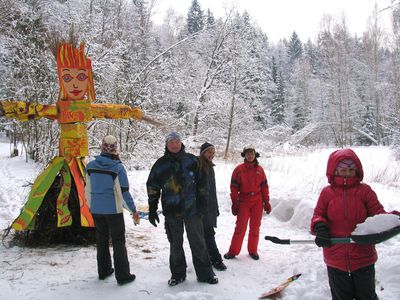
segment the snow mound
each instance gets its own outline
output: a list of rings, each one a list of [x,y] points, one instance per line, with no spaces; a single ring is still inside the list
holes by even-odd
[[[365,222],[358,224],[352,234],[353,235],[359,235],[374,234],[386,231],[394,228],[395,227],[400,226],[400,218],[398,215],[390,214],[380,214],[367,218]]]

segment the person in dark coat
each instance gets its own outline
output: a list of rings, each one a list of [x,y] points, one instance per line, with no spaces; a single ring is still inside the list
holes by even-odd
[[[208,180],[209,192],[209,196],[207,199],[207,210],[203,218],[203,224],[205,240],[212,264],[214,268],[220,271],[223,271],[227,269],[226,265],[224,264],[220,253],[217,246],[215,238],[215,230],[213,229],[217,227],[217,217],[219,216],[219,212],[216,188],[215,173],[213,167],[215,166],[213,162],[215,154],[215,147],[207,142],[202,144],[200,148],[200,154],[199,158],[204,172],[207,176]]]
[[[346,244],[331,244],[330,237],[349,237],[359,223],[364,223],[367,218],[379,214],[385,214],[386,212],[378,199],[376,194],[369,185],[362,183],[364,174],[362,165],[356,153],[350,149],[341,149],[335,151],[329,156],[326,173],[329,185],[323,188],[319,196],[311,221],[311,231],[316,234],[315,244],[323,249],[323,255],[327,268],[330,288],[333,300],[351,300],[355,299],[366,300],[378,300],[375,290],[375,263],[377,259],[377,253],[374,245]]]
[[[135,280],[135,275],[130,273],[130,269],[125,240],[125,228],[123,212],[124,207],[132,214],[135,225],[138,224],[140,219],[132,197],[129,191],[129,184],[126,171],[119,158],[117,140],[114,136],[110,135],[103,139],[101,147],[102,153],[92,161],[88,163],[86,170],[86,179],[85,194],[95,225],[97,254],[98,276],[101,281],[113,274],[114,270],[112,266],[109,244],[110,235],[112,240],[114,264],[115,268],[115,276],[119,285],[129,283]]]
[[[218,279],[213,271],[204,238],[202,218],[206,210],[206,204],[208,193],[207,178],[202,172],[198,158],[192,154],[186,153],[179,134],[171,131],[166,137],[166,146],[164,155],[155,162],[151,169],[147,182],[147,187],[149,210],[149,221],[155,227],[159,221],[157,210],[160,197],[161,199],[162,210],[165,217],[165,228],[170,247],[170,263],[171,279],[167,282],[171,287],[185,281],[187,267],[183,245],[183,235],[185,229],[191,250],[193,262],[198,281],[213,284],[218,283]]]

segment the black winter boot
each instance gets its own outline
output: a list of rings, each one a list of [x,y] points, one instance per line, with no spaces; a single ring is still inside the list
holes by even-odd
[[[127,278],[119,280],[117,280],[118,285],[123,285],[134,281],[136,277],[134,274],[129,274],[131,275],[127,277]]]
[[[175,286],[185,281],[186,280],[186,276],[181,276],[183,277],[171,277],[170,281],[169,279],[168,281],[168,285],[171,286]]]
[[[218,282],[218,278],[216,276],[212,276],[212,277],[205,279],[199,279],[199,278],[197,279],[199,283],[200,282],[211,284],[217,284]]]
[[[213,262],[212,264],[216,270],[217,269],[219,271],[224,271],[228,268],[226,266],[222,261],[221,259],[221,261]]]
[[[105,274],[99,275],[99,280],[104,280],[110,276],[114,273],[114,269],[112,268]]]
[[[249,253],[250,257],[255,260],[259,260],[259,255],[256,253]]]
[[[227,259],[231,259],[235,258],[235,255],[228,252],[225,254],[224,253],[224,258]]]

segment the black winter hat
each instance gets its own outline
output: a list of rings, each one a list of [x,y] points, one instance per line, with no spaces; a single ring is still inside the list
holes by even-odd
[[[206,142],[202,144],[200,148],[200,155],[206,151],[211,148],[215,148],[214,145],[213,145],[210,143]]]

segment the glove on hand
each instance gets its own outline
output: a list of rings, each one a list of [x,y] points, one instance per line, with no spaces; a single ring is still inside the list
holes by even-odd
[[[318,247],[330,247],[332,244],[330,238],[331,237],[330,233],[329,228],[325,223],[321,222],[319,222],[314,226],[314,230],[316,234],[315,243]]]
[[[134,223],[135,226],[140,224],[140,217],[137,211],[136,212],[132,214],[133,219]]]
[[[269,201],[263,201],[263,207],[264,211],[268,214],[270,214],[270,213],[272,209],[270,204]]]
[[[158,211],[149,211],[149,215],[148,217],[149,221],[153,226],[157,227],[156,220],[158,224],[160,222],[159,219],[157,212]]]
[[[239,211],[239,206],[237,202],[233,202],[232,205],[231,210],[233,215],[236,216],[237,216],[237,215]]]

